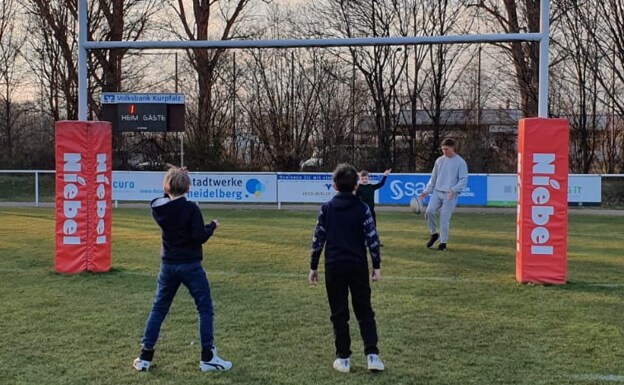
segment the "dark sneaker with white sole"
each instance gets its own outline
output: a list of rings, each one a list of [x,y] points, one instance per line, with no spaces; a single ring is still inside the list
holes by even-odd
[[[438,239],[439,238],[439,234],[437,233],[433,233],[435,234],[432,234],[429,240],[426,245],[427,248],[432,248],[432,247]]]
[[[446,243],[440,243],[437,249],[439,251],[445,251],[447,250],[446,245]]]
[[[133,362],[133,367],[138,371],[148,371],[151,364],[151,361],[141,360],[140,358],[136,358]]]
[[[139,355],[133,362],[133,367],[138,371],[148,371],[154,356],[154,349],[148,349],[142,348]]]

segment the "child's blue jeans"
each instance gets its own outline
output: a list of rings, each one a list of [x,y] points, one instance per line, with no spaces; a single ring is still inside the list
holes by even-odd
[[[161,263],[152,309],[149,315],[142,340],[142,347],[148,349],[153,349],[158,339],[160,330],[180,284],[184,284],[193,298],[195,302],[199,318],[199,334],[202,350],[211,349],[213,345],[213,307],[208,280],[200,261],[182,264],[175,264]]]

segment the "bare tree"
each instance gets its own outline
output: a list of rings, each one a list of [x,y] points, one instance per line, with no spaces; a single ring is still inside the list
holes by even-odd
[[[532,117],[537,115],[537,94],[539,58],[539,45],[535,42],[515,42],[495,44],[504,50],[511,60],[515,73],[515,77],[520,95],[520,106],[525,116]],[[479,0],[470,2],[469,6],[485,11],[486,15],[490,17],[490,24],[497,25],[506,33],[535,32],[539,31],[540,0]]]
[[[225,113],[215,105],[214,91],[218,70],[225,52],[223,48],[210,50],[197,48],[187,50],[187,55],[197,75],[197,110],[188,132],[190,141],[189,146],[189,164],[195,167],[213,168],[222,164],[225,151],[224,144],[227,133],[225,127],[219,123]],[[176,5],[172,6],[179,19],[182,29],[182,33],[172,24],[172,30],[178,37],[193,41],[213,39],[225,40],[249,36],[241,27],[245,18],[244,11],[250,4],[252,0],[241,0],[220,2],[212,0],[192,0],[192,14],[187,13],[186,1],[178,0]]]
[[[29,24],[29,29],[32,33],[29,40],[37,57],[29,62],[32,68],[39,78],[43,94],[47,103],[49,112],[54,122],[63,119],[77,120],[77,70],[76,66],[77,44],[76,1],[66,2],[62,1],[28,0],[25,4],[30,17]]]
[[[484,107],[488,105],[496,105],[498,101],[496,92],[499,85],[495,76],[496,74],[488,69],[489,65],[481,65],[493,60],[488,55],[490,46],[479,45],[470,47],[469,52],[471,58],[475,58],[463,69],[461,78],[456,85],[456,95],[460,97],[459,105],[465,120],[458,127],[461,132],[458,149],[469,164],[471,172],[485,173],[502,172],[513,172],[516,166],[517,151],[515,126],[509,127],[505,125],[515,113],[502,105],[497,109]]]
[[[29,62],[33,71],[39,79],[42,97],[47,105],[46,110],[54,122],[63,119],[77,120],[77,45],[78,27],[77,0],[66,1],[26,0],[25,5],[29,15],[29,29],[33,32],[29,39],[34,55]],[[154,23],[152,19],[160,7],[162,0],[115,0],[111,1],[97,0],[90,0],[87,5],[87,35],[90,40],[105,41],[128,41],[140,39]],[[133,88],[132,81],[124,86],[121,80],[132,78],[132,67],[122,65],[128,53],[126,49],[109,49],[104,50],[89,51],[88,64],[88,88],[87,92],[89,111],[92,117],[98,116],[100,111],[98,92],[103,91],[122,91]],[[113,135],[114,167],[126,169],[128,160],[125,136],[121,134]]]
[[[422,142],[423,135],[417,135],[416,127],[417,125],[417,110],[420,102],[422,102],[421,95],[424,85],[421,78],[426,59],[431,46],[429,45],[416,45],[412,47],[405,46],[405,53],[409,58],[405,63],[406,85],[410,108],[408,116],[410,122],[405,122],[408,129],[403,131],[403,135],[406,139],[408,146],[408,172],[416,172],[416,151],[417,141]],[[426,16],[430,10],[428,1],[424,0],[408,0],[405,4],[412,16],[411,25],[413,35],[433,35],[433,19]]]
[[[596,7],[598,19],[598,28],[593,30],[592,39],[588,44],[594,44],[600,53],[601,65],[596,66],[598,80],[607,93],[605,103],[612,112],[609,127],[613,132],[607,132],[609,141],[603,141],[602,146],[612,143],[616,147],[604,149],[603,153],[611,155],[602,160],[610,159],[614,164],[607,164],[605,169],[624,171],[624,155],[621,149],[624,148],[624,128],[621,122],[624,115],[624,74],[622,70],[624,66],[624,0],[606,0],[604,1],[590,1],[591,6]]]
[[[597,27],[597,19],[596,8],[575,0],[557,0],[556,4],[558,8],[568,10],[561,13],[556,25],[558,31],[562,31],[553,40],[553,46],[557,54],[554,58],[553,71],[553,83],[559,86],[550,88],[558,95],[557,104],[551,103],[552,113],[567,118],[570,123],[570,166],[572,171],[580,173],[590,173],[595,165],[596,155],[596,150],[600,141],[600,132],[604,127],[604,119],[601,119],[602,104],[599,100],[603,90],[598,80],[596,69],[600,64],[601,59],[596,45],[589,43],[593,34]]]
[[[31,44],[38,57],[30,63],[40,78],[42,87],[47,91],[47,96],[54,119],[77,119],[77,17],[77,0],[67,1],[27,0],[25,4],[30,16],[31,34]],[[92,40],[115,41],[139,39],[146,31],[149,20],[157,11],[161,0],[132,0],[128,1],[116,0],[112,1],[90,0],[88,4],[88,38]],[[122,91],[122,61],[128,50],[100,50],[91,52],[89,60],[89,106],[91,111],[97,113],[99,109],[97,99],[94,95],[96,90],[115,91]]]
[[[135,41],[143,37],[155,23],[154,19],[162,7],[163,0],[98,0],[92,2],[90,7],[89,30],[89,39],[101,41]],[[108,49],[91,51],[97,65],[92,69],[95,85],[103,91],[116,92],[132,88],[128,85],[122,86],[122,79],[127,78],[128,74],[122,74],[122,70],[128,71],[127,67],[122,67],[122,62],[128,53],[128,49]]]
[[[396,104],[393,105],[393,98],[396,98],[396,89],[405,66],[406,56],[401,47],[376,46],[372,47],[349,47],[350,59],[354,67],[363,78],[367,86],[370,99],[370,113],[373,117],[375,133],[375,140],[369,145],[377,151],[371,166],[379,169],[394,165],[395,161],[393,151],[397,120]],[[403,36],[408,35],[409,11],[398,2],[389,0],[379,1],[360,1],[338,0],[340,1],[318,2],[315,12],[324,20],[315,31],[316,36],[335,37],[358,37],[367,36],[378,37],[398,35]]]
[[[249,97],[246,110],[251,127],[264,147],[273,167],[285,171],[294,171],[299,170],[301,159],[307,152],[312,134],[318,126],[320,111],[319,95],[322,88],[330,84],[327,74],[322,71],[321,62],[305,55],[295,55],[294,51],[265,50],[252,53],[252,62],[249,66],[252,79],[252,89],[246,90]]]
[[[2,148],[7,151],[2,151],[1,162],[10,166],[15,165],[17,144],[19,132],[18,121],[23,109],[15,100],[15,95],[22,79],[22,74],[20,70],[24,64],[20,62],[20,50],[23,43],[23,36],[18,35],[17,14],[17,6],[14,0],[6,0],[0,3],[0,143]]]
[[[445,134],[444,129],[445,122],[442,114],[444,109],[448,107],[448,97],[459,80],[461,75],[461,70],[459,60],[466,46],[462,45],[453,45],[442,44],[433,46],[427,53],[428,66],[424,73],[424,86],[419,96],[426,112],[432,121],[433,131],[426,150],[421,153],[426,154],[426,163],[431,170],[440,153],[440,144]],[[440,36],[452,33],[459,33],[469,29],[470,23],[465,22],[464,9],[448,1],[433,2],[426,12],[433,32]]]

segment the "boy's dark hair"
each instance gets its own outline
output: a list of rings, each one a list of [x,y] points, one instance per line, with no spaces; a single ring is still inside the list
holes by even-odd
[[[163,180],[163,188],[166,193],[172,195],[179,196],[184,194],[188,192],[190,187],[190,178],[186,169],[182,169],[177,167],[171,167],[167,172]]]
[[[369,172],[366,170],[361,170],[360,172],[360,176],[369,176]]]
[[[357,170],[352,166],[348,164],[339,164],[336,168],[333,174],[333,181],[336,187],[339,192],[353,192],[356,186],[358,181],[358,177]]]
[[[450,138],[445,138],[441,143],[442,146],[453,147],[454,149],[455,145],[455,141],[454,140]]]

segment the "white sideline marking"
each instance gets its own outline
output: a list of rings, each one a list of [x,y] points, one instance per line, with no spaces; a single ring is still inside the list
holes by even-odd
[[[381,280],[414,281],[433,281],[455,283],[469,283],[478,284],[497,283],[501,281],[485,280],[474,280],[456,277],[415,276],[385,275],[382,272]],[[307,279],[307,273],[295,274],[297,273],[267,273],[245,272],[219,271],[205,270],[208,276],[214,275],[229,276],[250,276],[265,277]],[[129,271],[114,271],[113,274],[126,275],[149,276],[153,277],[157,276],[158,271],[151,272]],[[587,286],[592,286],[610,288],[617,288],[624,287],[624,283],[588,283]],[[11,268],[0,268],[0,272],[7,273],[14,272],[21,273],[29,271],[31,269]]]
[[[624,382],[624,376],[618,375],[606,374],[608,375],[596,374],[585,374],[583,375],[578,375],[572,376],[573,378],[583,380],[597,381],[618,382]]]
[[[266,273],[244,272],[215,271],[211,270],[206,270],[207,275],[238,276],[252,276],[265,277],[288,278],[307,278],[307,273],[298,274],[292,273]],[[393,280],[406,280],[429,281],[455,282],[478,283],[484,283],[488,281],[479,281],[460,278],[449,277],[399,276],[382,276],[382,279]],[[114,271],[113,274],[126,275],[151,276],[156,276],[158,271],[151,272],[129,271]],[[26,272],[30,269],[10,268],[0,268],[0,272]]]

